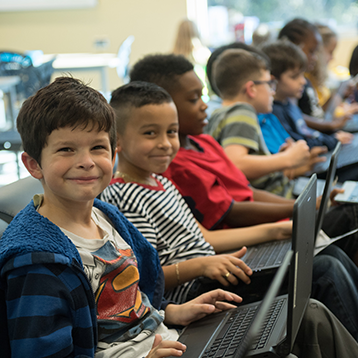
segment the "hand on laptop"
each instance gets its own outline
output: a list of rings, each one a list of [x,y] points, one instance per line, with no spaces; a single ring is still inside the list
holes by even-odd
[[[157,334],[156,333],[153,345],[151,350],[146,357],[147,358],[159,358],[172,356],[176,356],[180,357],[186,350],[186,346],[181,343],[177,341],[173,341],[167,340],[163,341],[161,335]]]
[[[273,223],[269,223],[270,227],[270,230],[272,230],[272,234],[269,236],[274,238],[277,240],[283,240],[291,238],[292,234],[292,220],[284,220],[286,221],[281,221]]]
[[[192,300],[180,305],[170,304],[165,308],[165,318],[164,323],[168,325],[169,324],[186,326],[187,325],[210,314],[223,311],[232,308],[236,307],[236,306],[225,301],[241,303],[243,298],[233,293],[219,289],[211,291],[207,292],[199,296]]]
[[[336,130],[342,129],[348,121],[352,119],[352,113],[344,113],[342,114],[334,117],[331,123],[331,128],[333,131]]]
[[[332,206],[337,206],[341,204],[342,203],[339,203],[335,201],[335,196],[338,194],[344,193],[345,191],[344,189],[340,188],[335,188],[331,191],[330,196],[330,201]]]
[[[335,133],[335,138],[343,144],[350,144],[354,137],[355,136],[351,133],[350,133],[342,131],[339,131]]]
[[[326,161],[326,157],[322,155],[328,151],[327,147],[323,146],[318,146],[311,148],[311,149],[309,153],[309,158],[305,164],[293,169],[293,170],[285,172],[285,175],[289,177],[289,179],[293,179],[306,174],[306,173],[311,172],[314,168],[314,166],[318,163]]]
[[[306,164],[310,157],[310,153],[309,148],[305,140],[299,140],[295,142],[291,140],[287,140],[286,145],[287,146],[281,146],[280,150],[281,152],[285,152],[286,154],[290,159],[291,164],[291,168],[296,167],[298,167]]]
[[[335,206],[337,206],[341,204],[337,202],[336,203],[335,199],[334,199],[337,194],[344,193],[344,189],[338,188],[334,188],[330,193],[330,201],[328,205],[328,207],[332,205]],[[316,200],[316,208],[317,210],[320,208],[322,196],[321,194]]]
[[[242,249],[231,254],[223,254],[212,256],[207,256],[202,258],[201,267],[201,271],[200,275],[215,280],[219,281],[222,285],[227,286],[230,284],[237,285],[239,279],[248,284],[251,282],[250,278],[248,276],[252,274],[252,271],[240,258],[244,256],[248,248],[244,247]]]

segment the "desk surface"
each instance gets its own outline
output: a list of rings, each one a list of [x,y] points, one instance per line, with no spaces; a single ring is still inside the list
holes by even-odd
[[[83,70],[101,68],[107,67],[111,68],[115,68],[119,64],[119,60],[117,54],[107,53],[101,54],[79,53],[71,53],[67,54],[51,54],[43,56],[43,62],[46,62],[55,58],[53,65],[54,70]]]

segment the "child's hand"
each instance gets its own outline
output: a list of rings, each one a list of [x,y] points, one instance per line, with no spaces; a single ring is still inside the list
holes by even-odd
[[[323,146],[317,146],[312,148],[311,148],[310,152],[309,167],[310,169],[308,170],[312,170],[315,165],[315,164],[326,161],[326,157],[321,155],[326,154],[328,150],[327,147]]]
[[[310,151],[306,141],[302,140],[299,140],[288,146],[286,150],[284,151],[286,154],[290,159],[291,167],[296,167],[304,165],[309,161],[310,157]]]
[[[337,206],[341,204],[335,201],[335,197],[337,194],[344,193],[345,190],[341,188],[335,188],[331,191],[330,196],[330,201],[332,206]]]
[[[335,133],[335,138],[343,144],[348,144],[352,141],[354,136],[352,135],[354,134],[342,131],[339,131]]]
[[[338,130],[344,127],[345,124],[352,118],[352,114],[350,113],[346,113],[340,116],[334,117],[332,122],[330,123],[332,124],[331,128],[334,132],[334,130]]]
[[[330,201],[329,206],[331,205],[336,206],[341,205],[334,200],[334,199],[336,195],[340,193],[344,193],[344,189],[338,188],[333,188],[330,194]],[[322,198],[322,196],[318,196],[320,197],[317,197],[316,205],[316,209],[318,210],[320,206]]]
[[[326,153],[327,151],[327,147],[323,146],[315,146],[317,147],[313,147],[310,151],[310,155],[309,159],[306,164],[294,169],[284,171],[284,173],[289,179],[293,179],[299,176],[305,175],[313,170],[314,170],[314,166],[318,163],[326,161],[326,157],[321,155]]]
[[[238,303],[242,302],[242,298],[233,293],[219,289],[217,289],[203,294],[192,300],[181,305],[169,304],[165,310],[165,323],[168,324],[180,325],[185,326],[210,314],[237,307],[229,303],[222,301],[233,301]]]
[[[288,221],[281,221],[269,224],[271,225],[270,229],[272,233],[268,236],[274,238],[277,240],[283,240],[288,239],[292,237],[292,220]]]
[[[225,254],[203,257],[202,260],[202,269],[201,276],[210,277],[211,279],[219,281],[222,285],[227,286],[230,284],[237,285],[239,279],[248,284],[251,282],[250,278],[247,276],[252,274],[252,271],[240,258],[246,254],[247,248],[243,247],[242,249],[231,254]]]
[[[287,138],[285,142],[286,143],[284,143],[280,146],[279,151],[280,152],[284,151],[293,145],[296,142],[291,138]]]
[[[349,107],[347,109],[348,114],[354,114],[358,113],[358,103],[356,102],[352,102],[354,103],[350,103]]]
[[[172,356],[176,356],[180,357],[186,349],[186,346],[181,343],[177,341],[162,341],[162,339],[161,335],[157,334],[156,333],[154,342],[151,350],[146,357],[147,358],[159,358]]]

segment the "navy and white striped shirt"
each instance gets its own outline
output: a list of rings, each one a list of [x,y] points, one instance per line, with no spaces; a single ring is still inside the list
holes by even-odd
[[[111,185],[104,190],[101,196],[101,199],[118,207],[128,220],[132,222],[143,235],[157,250],[160,260],[162,266],[170,265],[193,258],[206,256],[210,256],[215,254],[213,247],[205,240],[189,208],[181,195],[172,183],[168,179],[158,175],[153,175],[157,182],[157,187],[144,185],[135,183],[126,183],[120,178],[112,180]],[[165,297],[176,302],[185,302],[187,294],[193,282],[193,281],[184,284],[170,291],[166,292]]]

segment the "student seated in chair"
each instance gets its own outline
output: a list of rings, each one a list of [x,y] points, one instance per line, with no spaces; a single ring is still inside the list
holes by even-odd
[[[292,222],[283,222],[263,224],[246,228],[228,229],[209,231],[195,221],[193,214],[176,188],[169,180],[154,173],[161,173],[165,171],[176,154],[179,148],[177,110],[169,94],[163,89],[155,84],[143,82],[133,82],[114,90],[110,103],[115,111],[117,123],[117,142],[118,166],[110,185],[102,192],[101,199],[114,205],[134,224],[157,250],[163,268],[166,284],[166,298],[180,303],[185,301],[190,297],[196,297],[198,291],[208,290],[209,285],[223,288],[228,286],[237,293],[241,291],[247,295],[252,286],[248,286],[242,283],[250,284],[251,271],[240,258],[247,252],[243,245],[251,245],[270,240],[277,240],[290,237],[292,232]],[[214,255],[228,250],[240,250],[230,255]],[[200,277],[206,277],[212,280],[202,281]],[[259,292],[254,292],[257,300]]]
[[[130,222],[113,206],[95,199],[110,182],[116,143],[116,134],[113,110],[100,93],[73,78],[60,77],[24,102],[17,120],[17,126],[22,138],[24,150],[22,161],[32,176],[41,181],[45,194],[36,196],[11,222],[0,240],[0,298],[1,302],[0,343],[2,357],[144,357],[180,356],[186,347],[176,341],[179,332],[165,325],[185,325],[208,314],[234,307],[230,302],[241,303],[240,296],[221,290],[211,291],[183,305],[169,303],[163,299],[164,279],[157,252]]]

